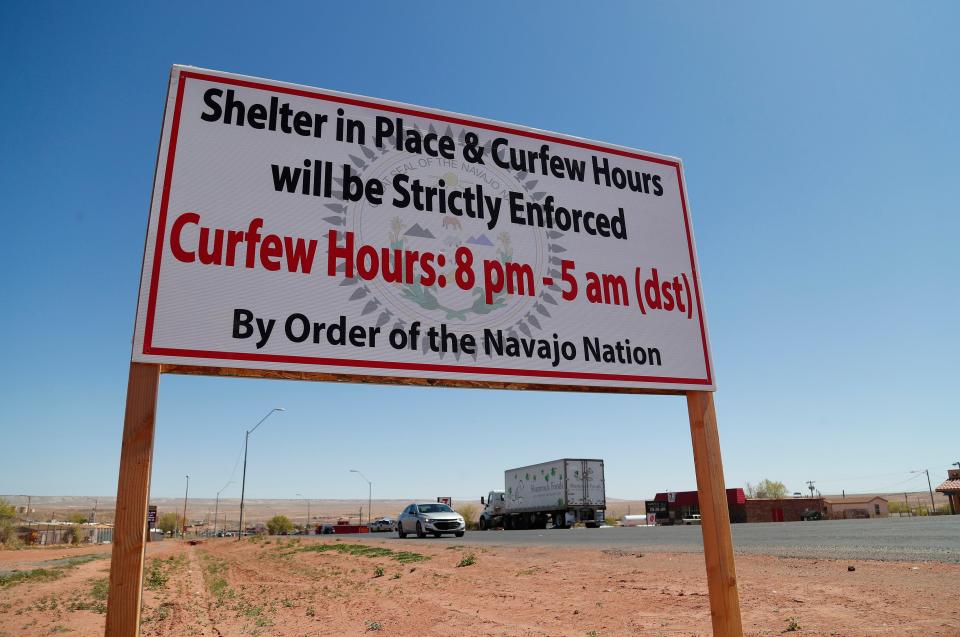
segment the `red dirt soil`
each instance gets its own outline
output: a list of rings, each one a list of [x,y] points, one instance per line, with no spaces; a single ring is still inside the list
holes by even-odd
[[[599,635],[709,635],[711,631],[704,565],[702,555],[543,547],[486,547],[443,544],[413,539],[401,544],[365,538],[363,544],[395,553],[376,556],[358,554],[349,546],[340,551],[314,549],[321,545],[356,545],[359,539],[352,537],[337,540],[280,538],[237,542],[225,538],[191,546],[170,540],[149,545],[142,629],[143,636],[216,635],[361,635],[372,632],[389,635]],[[816,560],[740,555],[736,559],[746,635],[779,635],[798,625],[800,635],[864,636],[869,635],[960,636],[960,609],[956,603],[960,564]],[[110,560],[100,559],[64,569],[62,577],[52,581],[27,581],[0,589],[0,635],[102,635],[104,623],[102,589]],[[80,555],[92,551],[62,550],[0,551],[0,570],[43,567],[46,560]],[[430,559],[406,562],[396,559],[396,551],[408,551]]]

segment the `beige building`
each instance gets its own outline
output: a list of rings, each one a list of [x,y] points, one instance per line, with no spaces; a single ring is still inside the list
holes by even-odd
[[[858,519],[890,516],[887,499],[877,496],[852,496],[843,498],[829,498],[825,499],[829,519]]]

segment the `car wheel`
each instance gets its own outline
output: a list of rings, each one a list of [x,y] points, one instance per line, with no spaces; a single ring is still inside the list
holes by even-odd
[[[459,538],[464,536],[464,532],[462,531],[457,531],[459,532],[455,532],[455,536]]]
[[[422,538],[426,537],[426,533],[423,529],[422,525],[418,520],[416,528],[416,533],[418,538]]]
[[[398,537],[402,539],[406,538],[406,534],[407,535],[403,529],[402,523],[398,522],[397,529]]]
[[[488,529],[487,528],[487,523],[485,518],[481,517],[479,520],[478,524],[479,530],[483,531]]]

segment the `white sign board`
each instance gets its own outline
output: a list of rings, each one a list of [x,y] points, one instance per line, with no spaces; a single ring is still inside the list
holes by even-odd
[[[617,146],[420,107],[289,84],[179,66],[171,74],[145,252],[132,359],[137,362],[312,372],[391,379],[406,378],[617,389],[713,390],[714,384],[691,225],[680,160]]]

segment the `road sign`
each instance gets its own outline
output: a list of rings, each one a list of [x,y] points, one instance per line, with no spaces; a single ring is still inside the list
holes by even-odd
[[[133,354],[135,362],[245,369],[322,373],[386,380],[415,379],[444,383],[523,383],[545,388],[602,388],[608,390],[712,390],[714,385],[693,237],[680,159],[443,111],[244,76],[174,66],[171,76],[145,254]]]

